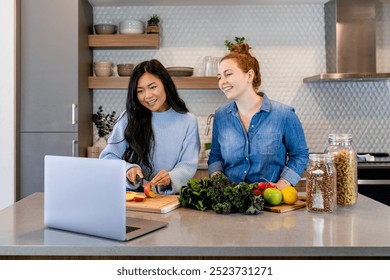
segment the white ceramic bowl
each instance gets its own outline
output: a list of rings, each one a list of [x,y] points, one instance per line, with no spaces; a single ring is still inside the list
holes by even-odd
[[[144,30],[142,29],[122,29],[124,30],[120,30],[120,34],[143,34],[144,32]]]
[[[130,19],[120,22],[119,33],[124,34],[140,34],[144,33],[145,26],[144,22],[137,20],[133,19]]]
[[[123,28],[137,28],[144,27],[145,24],[142,21],[134,19],[128,19],[120,22],[120,27]]]

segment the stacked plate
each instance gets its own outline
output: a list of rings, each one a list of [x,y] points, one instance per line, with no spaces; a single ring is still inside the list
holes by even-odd
[[[171,76],[192,76],[193,74],[194,68],[190,67],[168,67],[166,68],[168,72]]]
[[[133,19],[129,19],[121,22],[120,21],[119,32],[121,34],[140,34],[144,33],[145,25],[143,21]]]

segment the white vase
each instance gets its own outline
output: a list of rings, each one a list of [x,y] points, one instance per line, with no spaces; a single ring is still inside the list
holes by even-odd
[[[107,144],[107,142],[105,138],[104,137],[100,137],[94,144],[93,146],[89,147],[87,147],[87,156],[91,158],[99,158],[100,153],[101,153]]]
[[[95,142],[96,143],[92,146],[97,147],[102,150],[106,147],[107,143],[107,139],[106,141],[105,137],[101,137]]]

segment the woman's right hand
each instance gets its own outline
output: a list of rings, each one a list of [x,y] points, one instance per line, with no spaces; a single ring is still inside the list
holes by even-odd
[[[210,179],[216,175],[218,174],[222,174],[224,172],[218,171],[214,171],[216,172],[211,173],[209,176]]]
[[[142,171],[139,167],[133,167],[129,169],[128,170],[126,174],[127,179],[131,182],[135,184],[137,184],[139,183],[136,178],[138,174],[142,179],[144,177]]]

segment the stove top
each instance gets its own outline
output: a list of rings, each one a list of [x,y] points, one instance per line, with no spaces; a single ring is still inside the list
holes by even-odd
[[[389,157],[390,155],[389,153],[381,152],[380,153],[374,152],[359,152],[356,154],[360,155],[364,155],[368,154],[372,156],[380,158],[381,157]]]
[[[390,163],[390,155],[387,153],[358,153],[359,157],[358,158],[358,162],[361,163]],[[369,155],[365,157],[364,156],[364,155]]]

